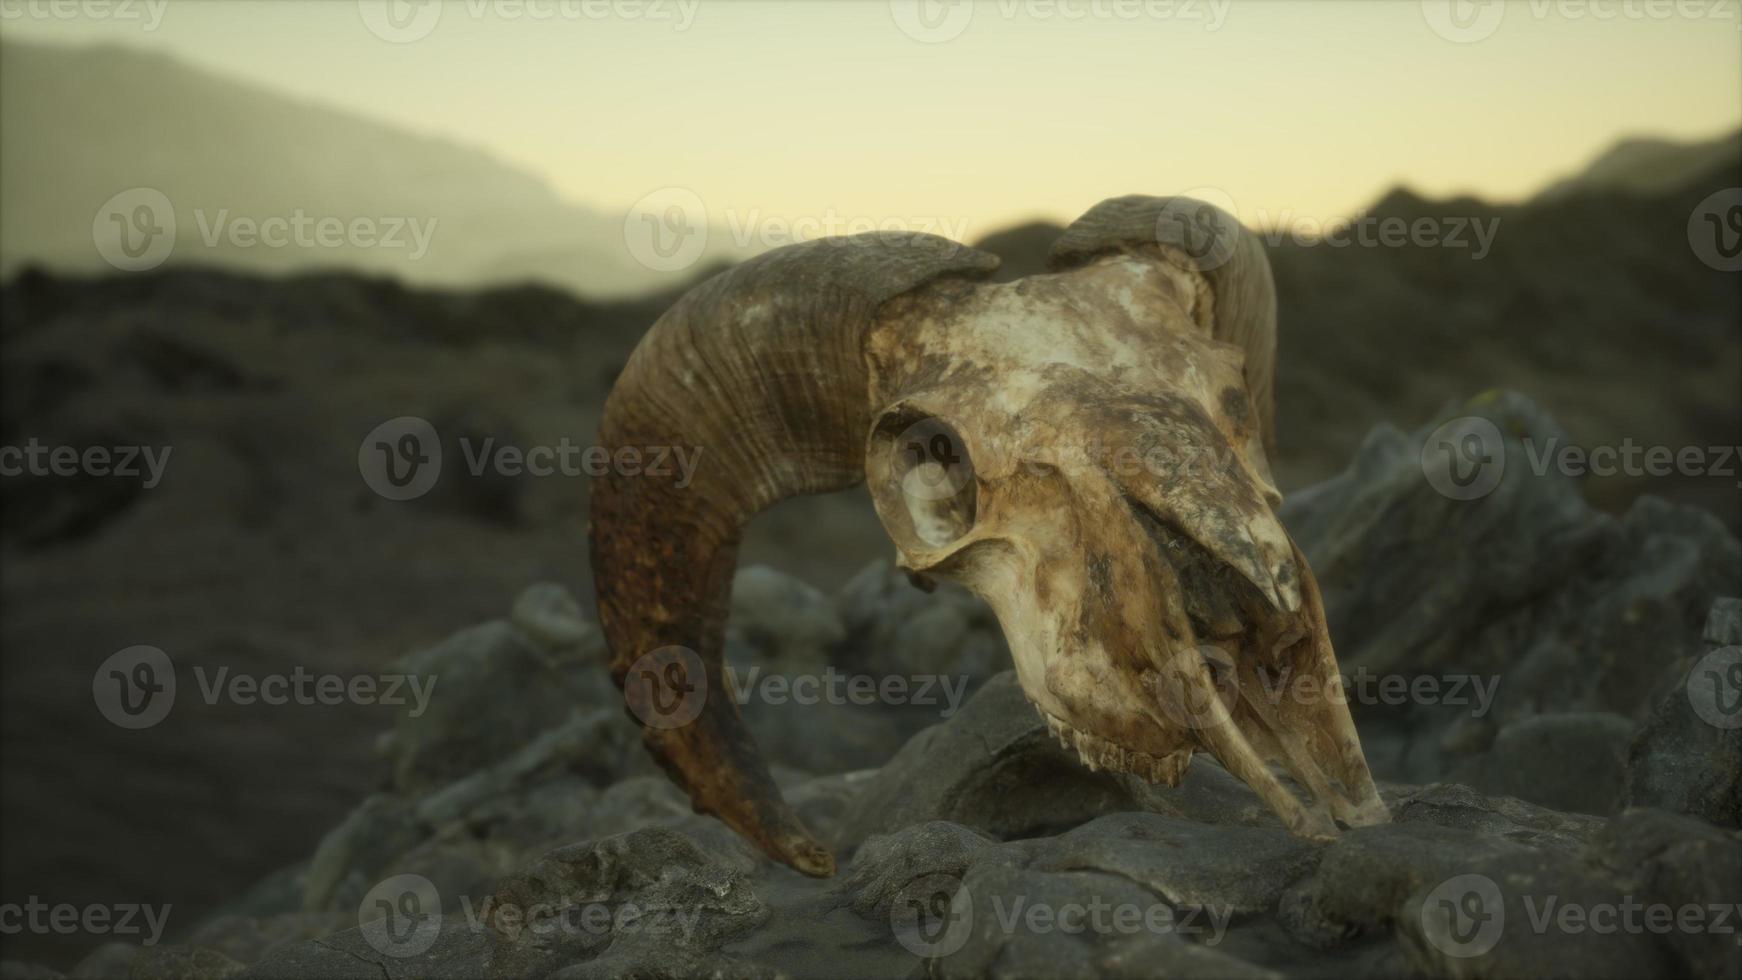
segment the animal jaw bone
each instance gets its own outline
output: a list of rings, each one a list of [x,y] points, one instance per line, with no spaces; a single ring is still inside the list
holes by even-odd
[[[1093,733],[1080,731],[1031,701],[1062,748],[1074,751],[1082,763],[1092,771],[1108,770],[1136,775],[1152,783],[1177,787],[1190,761],[1190,750],[1181,750],[1160,758],[1139,751],[1126,749]]]
[[[721,634],[739,530],[755,513],[784,496],[843,488],[864,478],[902,564],[916,579],[955,578],[990,602],[1004,627],[1024,692],[1084,763],[1175,784],[1194,750],[1210,750],[1299,833],[1318,836],[1386,818],[1342,699],[1303,700],[1274,678],[1312,678],[1320,691],[1337,688],[1336,665],[1312,573],[1277,520],[1267,455],[1273,441],[1274,298],[1261,246],[1225,215],[1197,202],[1125,197],[1102,203],[1069,228],[1054,249],[1054,272],[1003,284],[980,282],[996,259],[932,236],[870,235],[791,246],[754,259],[695,288],[657,323],[628,362],[607,404],[600,439],[606,445],[701,445],[709,464],[689,487],[647,476],[606,475],[593,491],[592,554],[601,615],[619,685],[648,651],[676,646],[693,652],[683,681],[704,691],[721,692]],[[689,725],[645,727],[648,745],[701,810],[715,814],[780,860],[810,874],[831,874],[834,862],[781,799],[730,698],[711,697]],[[1305,806],[1270,771],[1279,762],[1312,796]]]

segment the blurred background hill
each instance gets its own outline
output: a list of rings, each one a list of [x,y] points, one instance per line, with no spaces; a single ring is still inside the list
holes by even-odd
[[[1624,192],[1640,195],[1661,194],[1698,181],[1715,171],[1734,166],[1737,158],[1742,155],[1742,131],[1710,140],[1686,142],[1659,139],[1633,138],[1622,140],[1579,172],[1545,186],[1535,197],[1540,203],[1577,195],[1605,192]]]
[[[117,45],[58,47],[7,41],[0,49],[0,113],[7,135],[0,148],[0,276],[31,262],[66,271],[93,272],[110,269],[93,248],[90,218],[105,199],[126,188],[144,186],[161,191],[174,206],[177,222],[173,263],[216,265],[274,275],[323,267],[392,274],[409,282],[461,286],[535,280],[596,297],[622,297],[672,285],[676,277],[651,270],[623,250],[623,221],[561,199],[544,180],[475,146],[419,134],[192,67],[168,55]],[[342,215],[407,221],[400,248],[342,244],[329,248],[235,247],[223,231],[234,218],[288,217],[299,211],[312,216]],[[430,230],[427,250],[412,240],[411,223]]]

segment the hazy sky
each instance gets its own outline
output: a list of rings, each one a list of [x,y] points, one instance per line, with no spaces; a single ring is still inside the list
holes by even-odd
[[[572,201],[615,212],[668,184],[691,188],[715,209],[799,217],[936,220],[971,237],[1028,215],[1067,218],[1107,195],[1220,188],[1250,223],[1258,212],[1324,218],[1356,210],[1397,182],[1436,196],[1468,191],[1499,200],[1520,197],[1583,163],[1623,134],[1709,137],[1742,124],[1742,29],[1734,0],[1533,0],[1505,5],[1374,0],[1347,3],[1180,0],[992,0],[969,9],[929,0],[738,1],[457,0],[435,12],[407,2],[148,0],[0,0],[7,36],[61,42],[110,40],[168,50],[188,61],[402,126],[478,144],[542,176]]]

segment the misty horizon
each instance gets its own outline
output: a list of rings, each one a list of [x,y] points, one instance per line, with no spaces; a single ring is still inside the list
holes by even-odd
[[[1221,192],[1244,221],[1286,213],[1322,223],[1357,215],[1396,187],[1433,200],[1469,196],[1494,205],[1520,204],[1627,139],[1709,142],[1742,127],[1742,100],[1725,81],[1742,67],[1734,18],[1580,18],[1554,4],[1517,5],[1483,38],[1450,37],[1420,4],[1316,4],[1312,15],[1345,25],[1304,51],[1290,35],[1302,10],[1262,3],[1113,7],[1003,3],[939,7],[941,21],[904,23],[903,4],[851,3],[805,8],[741,4],[566,5],[556,2],[253,4],[129,4],[129,16],[63,18],[20,0],[0,26],[0,38],[38,45],[115,45],[125,52],[157,52],[218,79],[479,153],[544,185],[559,202],[615,218],[658,189],[684,187],[720,214],[807,221],[830,233],[826,217],[965,230],[969,239],[1030,221],[1066,222],[1095,199],[1140,189]],[[1021,67],[1040,40],[1092,51],[1094,98],[1079,97],[1054,120],[1062,130],[1034,140],[1027,119],[1060,101],[1044,72]],[[658,123],[673,98],[700,100],[683,133]],[[927,87],[957,85],[949,113],[928,108]],[[1372,86],[1372,73],[1402,65],[1415,84]],[[697,165],[716,155],[740,161],[698,179]],[[902,68],[858,75],[854,66],[890,57]],[[1571,110],[1585,98],[1608,104],[1601,117]],[[463,46],[467,58],[456,73],[446,57]],[[268,27],[240,40],[239,21]],[[1548,49],[1530,43],[1548,32],[1557,39]],[[1487,139],[1445,138],[1476,129]],[[528,58],[525,44],[555,57]]]

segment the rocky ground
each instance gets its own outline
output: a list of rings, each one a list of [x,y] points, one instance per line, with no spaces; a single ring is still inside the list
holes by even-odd
[[[250,675],[366,673],[503,609],[533,581],[563,582],[586,609],[593,595],[584,541],[590,479],[472,467],[467,450],[591,444],[603,399],[629,351],[676,293],[607,302],[534,286],[459,292],[417,288],[351,270],[273,278],[173,265],[146,274],[82,277],[25,268],[0,287],[0,444],[80,447],[142,445],[171,455],[157,485],[119,477],[5,475],[0,482],[0,907],[42,893],[79,905],[127,899],[211,910],[265,871],[298,858],[369,786],[369,737],[388,721],[383,708],[357,704],[272,707],[188,698],[148,733],[110,726],[91,709],[92,674],[116,651],[144,643],[167,651],[183,676],[201,668]],[[1433,215],[1502,222],[1488,254],[1444,247],[1366,248],[1278,239],[1268,245],[1279,291],[1279,485],[1290,496],[1335,474],[1358,452],[1376,423],[1417,426],[1450,401],[1497,384],[1529,393],[1567,429],[1563,446],[1700,448],[1729,474],[1587,475],[1580,488],[1595,510],[1622,516],[1643,493],[1706,509],[1735,532],[1742,524],[1733,460],[1719,453],[1742,432],[1742,298],[1733,275],[1704,265],[1689,248],[1688,216],[1713,190],[1739,184],[1735,162],[1632,193],[1587,191],[1514,206],[1387,195],[1372,214],[1391,220]],[[1554,580],[1574,552],[1552,549],[1528,568],[1520,534],[1491,545],[1520,571],[1492,581],[1479,554],[1438,554],[1466,571],[1454,587],[1428,565],[1393,570],[1399,584],[1461,607],[1466,586],[1486,616],[1455,623],[1464,650],[1433,648],[1439,659],[1479,658],[1528,629],[1501,587],[1553,592],[1568,610],[1624,582],[1661,507],[1617,523],[1557,517],[1555,527],[1606,556],[1613,570],[1564,596]],[[889,545],[865,493],[861,490],[785,501],[751,524],[741,556],[833,594]],[[390,501],[370,491],[358,469],[359,445],[385,420],[424,417],[441,435],[446,465],[433,491],[413,501]],[[977,243],[1003,257],[1006,277],[1038,271],[1059,228],[1032,224]],[[1395,593],[1343,617],[1344,647],[1400,641]],[[1371,721],[1380,750],[1418,757],[1441,751],[1384,713]],[[1534,651],[1533,670],[1554,670],[1604,636],[1567,629],[1570,640]],[[1585,711],[1627,715],[1633,676],[1616,671],[1617,689],[1581,693]],[[14,938],[31,957],[69,966],[78,952],[51,935]],[[1497,715],[1453,733],[1487,747]],[[1587,737],[1618,738],[1613,719],[1588,718]],[[1331,552],[1363,541],[1332,527]],[[1380,551],[1347,555],[1345,562],[1394,561]],[[1374,572],[1358,563],[1336,573],[1362,580]],[[866,750],[852,764],[873,766],[885,757]]]
[[[555,584],[529,588],[507,614],[402,659],[397,668],[441,685],[421,715],[402,709],[380,741],[381,783],[313,851],[199,922],[171,922],[165,943],[97,947],[69,975],[154,977],[1175,976],[1197,977],[1742,976],[1742,548],[1711,514],[1645,497],[1619,518],[1590,509],[1572,479],[1508,465],[1490,494],[1464,501],[1437,492],[1422,430],[1375,429],[1345,473],[1291,497],[1285,517],[1320,576],[1362,737],[1394,819],[1321,844],[1291,837],[1245,787],[1202,754],[1178,789],[1082,769],[1020,696],[996,624],[975,600],[951,589],[921,594],[883,563],[867,568],[832,597],[767,568],[745,568],[735,590],[728,648],[747,715],[791,802],[839,856],[840,874],[814,881],[772,864],[710,817],[698,816],[646,757],[603,668],[603,640],[572,595]],[[1494,422],[1513,461],[1524,438],[1552,436],[1556,424],[1524,397],[1493,393],[1448,411]],[[906,694],[859,703],[849,682],[810,705],[781,696],[770,675],[903,678]],[[59,975],[16,961],[0,968],[6,978]]]

